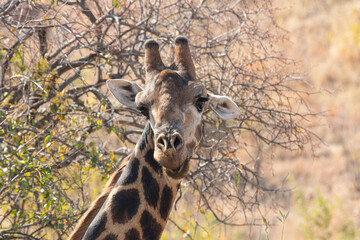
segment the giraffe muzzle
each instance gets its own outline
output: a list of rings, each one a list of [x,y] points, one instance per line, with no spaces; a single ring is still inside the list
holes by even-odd
[[[190,159],[186,159],[180,166],[180,167],[174,170],[172,169],[165,168],[165,172],[168,173],[166,174],[172,178],[176,179],[180,179],[184,177],[187,173],[189,169],[189,165]]]
[[[176,171],[180,170],[185,161],[187,156],[184,142],[183,138],[180,133],[176,132],[171,133],[165,133],[167,134],[162,133],[157,136],[155,142],[155,149],[154,158],[164,167],[171,170]]]
[[[175,150],[176,151],[180,151],[184,144],[182,136],[177,132],[170,134],[165,134],[163,133],[158,136],[156,142],[156,147],[160,149],[160,150],[164,152],[169,151]]]

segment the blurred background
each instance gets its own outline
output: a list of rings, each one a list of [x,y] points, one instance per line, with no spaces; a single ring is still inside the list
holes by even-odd
[[[278,157],[270,163],[272,169],[266,174],[275,176],[279,181],[283,177],[287,179],[287,185],[291,191],[291,198],[286,200],[283,211],[290,211],[284,230],[284,239],[360,239],[359,231],[360,227],[360,130],[359,126],[360,108],[360,3],[356,1],[276,1],[276,5],[280,10],[276,20],[282,28],[288,31],[289,42],[283,45],[283,49],[286,55],[301,62],[302,73],[307,82],[315,94],[306,97],[307,103],[314,112],[318,112],[319,116],[307,123],[322,140],[322,143],[314,147],[314,155],[309,151],[299,154],[280,153]],[[278,239],[282,230],[282,224],[278,224],[276,231],[272,232],[270,239]]]

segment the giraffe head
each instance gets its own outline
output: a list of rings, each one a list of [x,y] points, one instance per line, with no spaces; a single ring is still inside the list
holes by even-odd
[[[107,80],[107,86],[116,99],[126,106],[139,110],[148,120],[151,126],[154,145],[154,159],[165,169],[165,173],[172,178],[179,179],[185,176],[189,167],[189,162],[192,155],[197,149],[202,139],[203,134],[202,121],[202,115],[205,109],[209,107],[222,119],[228,119],[236,117],[240,114],[240,110],[236,104],[228,97],[209,94],[203,84],[196,79],[195,68],[191,56],[187,38],[183,37],[178,37],[175,41],[176,46],[174,63],[167,69],[160,58],[159,45],[155,40],[148,40],[145,44],[145,58],[146,84],[143,88],[133,82],[125,80]]]

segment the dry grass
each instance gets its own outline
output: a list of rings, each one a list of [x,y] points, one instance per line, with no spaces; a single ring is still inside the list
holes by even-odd
[[[279,0],[276,5],[282,8],[277,20],[280,25],[289,31],[290,44],[284,46],[284,50],[290,58],[300,59],[304,66],[304,72],[308,73],[306,77],[313,90],[320,92],[307,98],[313,111],[322,112],[322,117],[311,120],[310,124],[315,132],[322,138],[325,144],[319,145],[315,150],[314,158],[308,152],[295,156],[291,154],[281,154],[282,159],[277,159],[272,162],[272,174],[279,180],[285,176],[289,179],[288,186],[292,188],[291,197],[288,201],[284,201],[283,206],[285,210],[290,210],[290,215],[286,223],[284,239],[322,239],[321,236],[311,235],[311,228],[317,230],[320,235],[322,230],[328,233],[324,239],[360,239],[360,140],[360,90],[359,86],[360,74],[360,1],[294,1],[290,2]],[[329,218],[329,224],[319,227],[312,220],[319,217],[315,211],[325,212],[324,205],[330,211],[329,215],[322,218]],[[278,226],[270,229],[269,239],[279,239],[282,229]],[[325,202],[317,201],[323,197]],[[305,209],[304,204],[308,205]]]

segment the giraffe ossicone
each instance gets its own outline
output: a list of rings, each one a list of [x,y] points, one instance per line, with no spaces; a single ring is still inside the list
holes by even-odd
[[[154,240],[159,239],[164,228],[175,199],[181,179],[185,177],[188,171],[191,157],[198,148],[203,137],[202,114],[209,106],[220,118],[228,119],[237,117],[240,113],[238,106],[228,97],[208,94],[204,85],[196,79],[195,67],[190,54],[190,50],[187,38],[178,36],[175,41],[175,60],[169,69],[162,62],[159,50],[159,44],[154,40],[148,40],[145,44],[145,59],[146,83],[143,88],[131,81],[120,79],[107,80],[108,88],[114,97],[121,103],[129,107],[136,109],[148,119],[147,123],[142,135],[128,161],[127,165],[114,185],[100,208],[91,223],[80,223],[86,225],[86,232],[81,239],[143,239]]]

